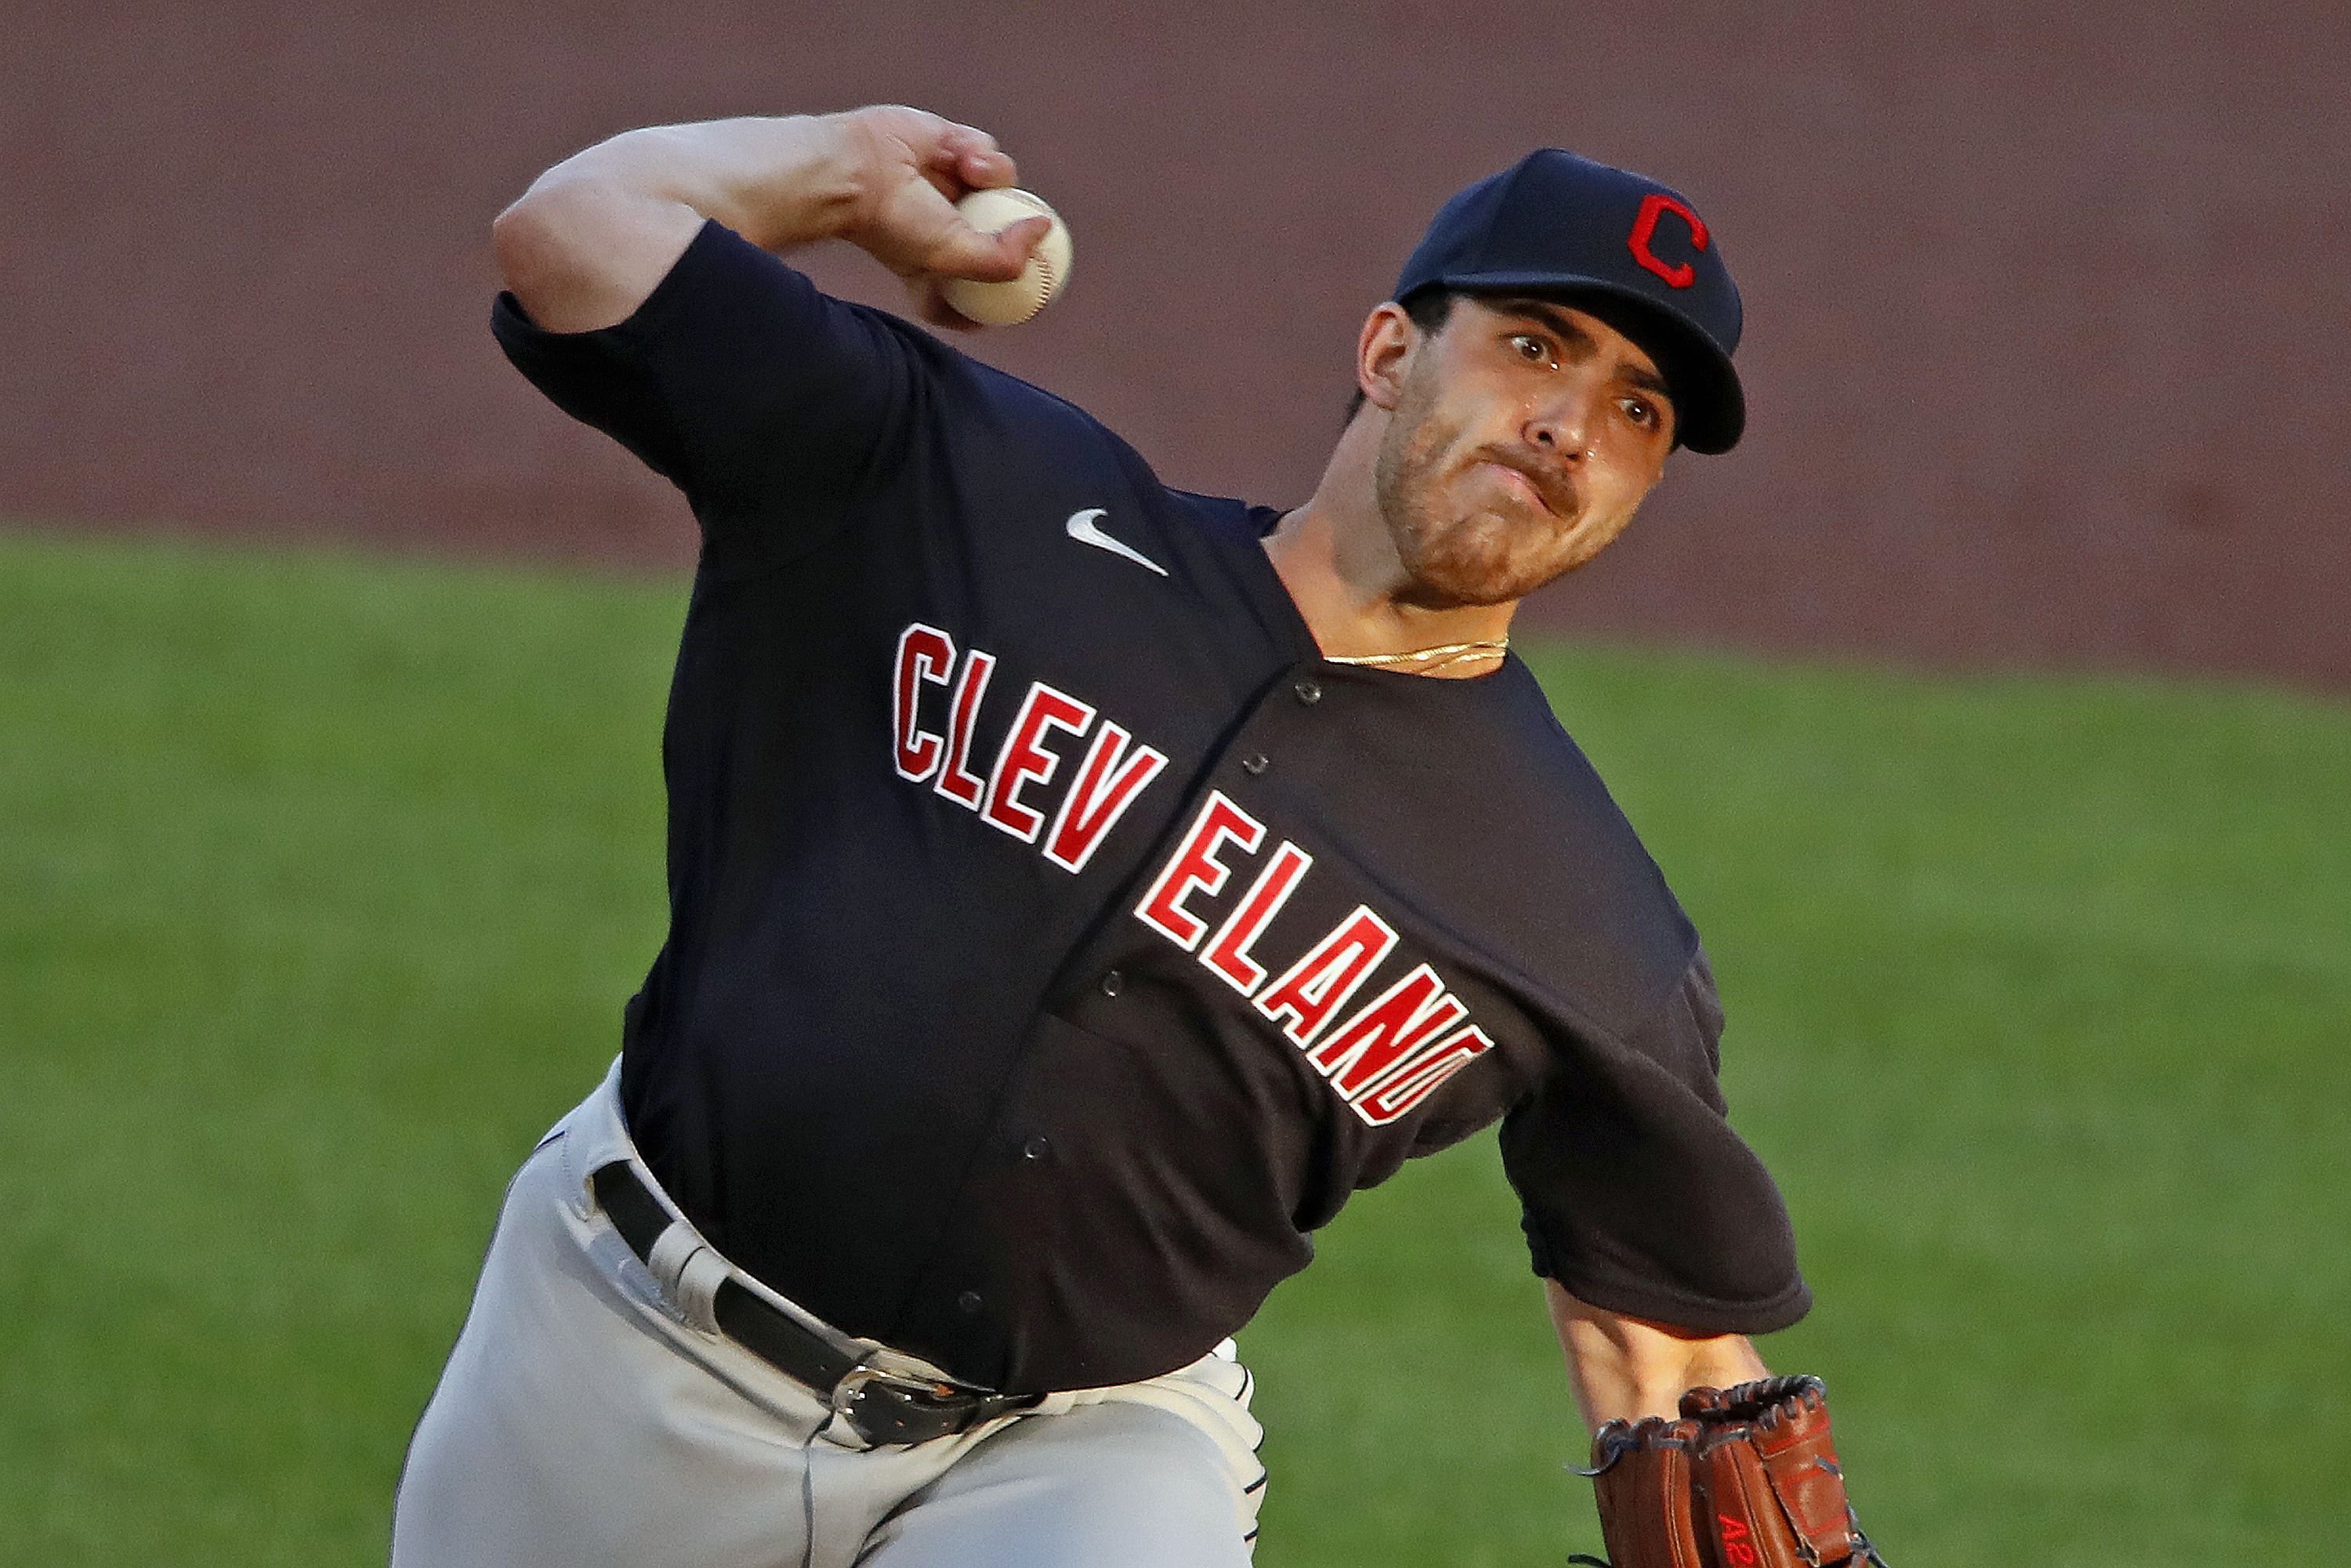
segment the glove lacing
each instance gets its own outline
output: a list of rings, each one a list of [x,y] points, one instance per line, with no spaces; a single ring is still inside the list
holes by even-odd
[[[1834,1564],[1824,1564],[1822,1568],[1847,1568],[1865,1562],[1876,1568],[1890,1568],[1874,1544],[1859,1527],[1857,1518],[1849,1504],[1848,1509],[1848,1531],[1855,1543],[1855,1551]],[[1615,1568],[1607,1560],[1578,1552],[1569,1554],[1565,1563],[1583,1568]]]

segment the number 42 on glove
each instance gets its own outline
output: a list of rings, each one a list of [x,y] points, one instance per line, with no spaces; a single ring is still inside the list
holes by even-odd
[[[1678,1420],[1610,1421],[1595,1436],[1592,1467],[1576,1472],[1593,1478],[1603,1533],[1615,1568],[1821,1568],[1885,1563],[1858,1527],[1832,1443],[1823,1384],[1813,1376],[1788,1376],[1754,1381],[1726,1390],[1696,1387],[1681,1397]],[[1569,1562],[1609,1568],[1611,1564],[1577,1553]]]

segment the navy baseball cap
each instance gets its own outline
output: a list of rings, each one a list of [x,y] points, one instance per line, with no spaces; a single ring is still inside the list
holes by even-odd
[[[1678,439],[1695,452],[1721,453],[1737,444],[1746,422],[1743,392],[1731,361],[1743,324],[1740,296],[1708,225],[1679,193],[1651,179],[1549,147],[1459,192],[1444,204],[1402,269],[1393,298],[1401,304],[1431,288],[1556,297],[1599,318],[1641,347],[1656,363],[1675,402]]]

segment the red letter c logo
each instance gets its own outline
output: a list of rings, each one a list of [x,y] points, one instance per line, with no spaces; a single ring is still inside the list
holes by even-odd
[[[1692,264],[1668,265],[1653,252],[1649,246],[1662,214],[1671,210],[1689,225],[1691,248],[1703,252],[1708,246],[1708,230],[1702,220],[1685,204],[1663,193],[1653,193],[1645,197],[1627,243],[1636,262],[1677,288],[1691,287],[1697,277]]]

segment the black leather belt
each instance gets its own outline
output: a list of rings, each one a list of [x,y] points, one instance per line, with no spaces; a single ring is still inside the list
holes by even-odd
[[[1035,1406],[1040,1396],[1007,1395],[954,1383],[920,1380],[881,1370],[860,1361],[730,1277],[720,1281],[713,1295],[713,1312],[720,1331],[811,1391],[869,1444],[914,1444],[962,1432],[980,1421]],[[606,1165],[593,1173],[590,1182],[598,1203],[634,1253],[650,1267],[654,1244],[673,1222],[671,1215],[625,1160]]]

